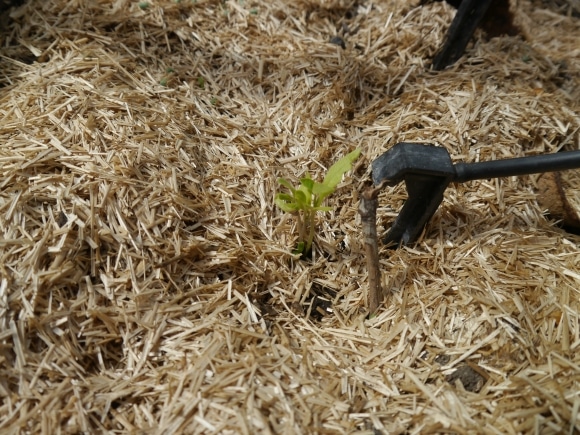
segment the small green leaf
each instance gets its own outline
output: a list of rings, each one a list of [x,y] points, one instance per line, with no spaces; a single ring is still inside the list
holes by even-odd
[[[300,209],[301,208],[294,204],[288,205],[289,204],[279,203],[278,201],[277,206],[283,211],[289,213],[294,213],[300,210]]]
[[[280,193],[276,195],[276,199],[279,199],[288,202],[295,202],[295,200],[294,196],[288,194]]]
[[[285,187],[286,187],[291,190],[295,190],[294,189],[290,183],[289,181],[284,178],[278,178],[278,183]]]
[[[309,178],[302,178],[300,181],[301,185],[309,192],[312,193],[313,191],[313,187],[315,183],[312,179],[308,177]]]
[[[327,186],[321,183],[316,183],[313,189],[314,197],[313,207],[318,208],[322,204],[326,197],[335,192],[335,188]]]
[[[305,242],[301,241],[300,243],[299,241],[296,247],[292,252],[292,254],[296,255],[301,254],[304,252],[305,246]]]
[[[349,171],[352,167],[352,163],[357,160],[361,152],[360,148],[357,149],[340,159],[334,164],[330,167],[324,179],[323,184],[328,186],[334,188],[340,183],[344,174]]]
[[[281,209],[286,212],[294,212],[298,211],[301,207],[294,199],[294,198],[289,195],[282,194],[278,194],[275,198],[275,204]]]
[[[278,181],[278,183],[285,187],[286,187],[292,192],[296,191],[295,190],[291,184],[286,180],[284,178],[280,178],[276,181]]]
[[[311,203],[311,197],[310,192],[305,189],[304,186],[300,186],[299,189],[295,190],[294,193],[294,197],[299,204],[300,204],[302,209],[306,209],[310,207]]]
[[[330,193],[334,192],[335,188],[326,184],[317,182],[314,182],[312,190],[312,193],[318,195],[327,195]]]

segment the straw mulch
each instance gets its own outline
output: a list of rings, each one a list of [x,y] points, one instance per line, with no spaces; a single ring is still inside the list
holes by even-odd
[[[369,318],[365,306],[367,275],[357,197],[369,178],[371,161],[400,140],[444,145],[456,160],[480,161],[580,148],[580,23],[574,3],[521,0],[513,5],[520,36],[488,39],[478,31],[462,60],[442,73],[428,68],[455,13],[445,2],[420,6],[406,0],[154,1],[30,1],[2,17],[0,64],[0,427],[1,433],[310,433],[573,433],[580,430],[580,238],[561,229],[537,200],[538,175],[487,180],[450,186],[444,201],[416,245],[396,250],[380,249],[383,283],[388,293],[377,315]],[[296,220],[273,206],[280,176],[295,181],[307,171],[320,179],[329,165],[358,146],[364,154],[328,202],[335,210],[319,214],[312,261],[294,259]],[[379,230],[384,235],[406,196],[403,185],[386,189],[380,197]]]

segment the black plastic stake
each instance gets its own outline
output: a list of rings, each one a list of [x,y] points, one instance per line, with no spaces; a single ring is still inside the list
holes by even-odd
[[[491,4],[493,0],[463,0],[460,5],[449,29],[443,46],[436,56],[433,61],[433,68],[436,70],[441,70],[457,61],[462,55],[468,43],[477,27]]]

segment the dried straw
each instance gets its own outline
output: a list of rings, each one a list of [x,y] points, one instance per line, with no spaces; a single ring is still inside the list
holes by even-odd
[[[547,153],[580,146],[580,23],[570,10],[552,9],[547,2],[518,1],[513,10],[524,35],[486,40],[479,31],[462,59],[447,71],[430,72],[430,60],[441,44],[454,12],[445,2],[419,6],[404,0],[384,2],[311,0],[266,2],[197,0],[137,2],[30,2],[12,11],[0,33],[0,426],[2,433],[117,432],[184,433],[573,433],[580,430],[580,254],[578,237],[560,230],[536,201],[536,176],[496,179],[453,186],[416,246],[380,252],[384,288],[391,290],[374,318],[367,320],[364,302],[367,280],[357,195],[368,179],[370,162],[398,141],[428,142],[446,147],[456,160],[475,161]],[[293,259],[295,220],[272,206],[279,176],[295,180],[307,171],[320,179],[328,166],[359,145],[364,156],[329,201],[336,209],[320,216],[312,261]],[[403,185],[380,194],[379,233],[384,233],[406,197]],[[338,35],[346,46],[329,42]]]

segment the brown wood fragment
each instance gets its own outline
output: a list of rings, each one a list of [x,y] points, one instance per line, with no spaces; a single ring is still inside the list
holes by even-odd
[[[542,208],[547,209],[551,217],[562,221],[563,226],[577,229],[580,228],[580,220],[578,204],[578,187],[580,179],[576,171],[567,171],[563,172],[544,173],[538,180],[538,202]]]

